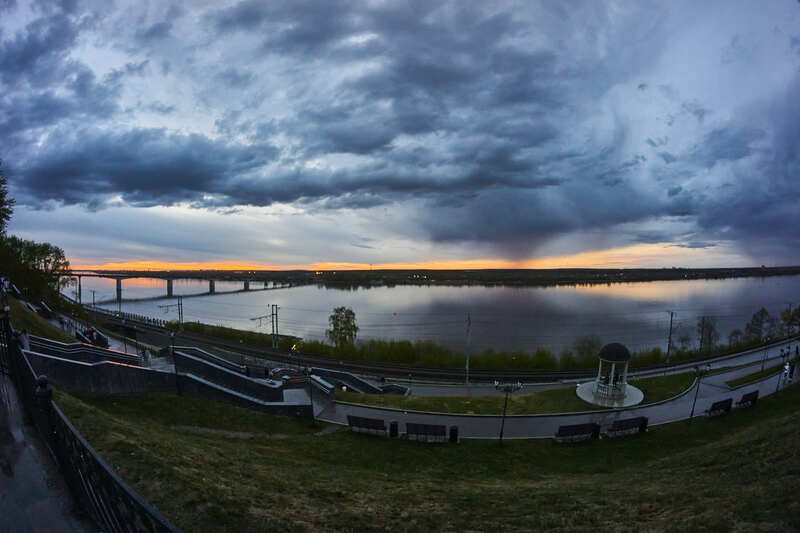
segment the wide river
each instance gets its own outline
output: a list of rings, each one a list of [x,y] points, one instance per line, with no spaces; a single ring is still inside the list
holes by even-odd
[[[777,317],[781,309],[800,304],[800,276],[627,283],[603,285],[547,287],[543,288],[415,286],[379,287],[345,290],[313,286],[218,294],[242,289],[242,282],[216,282],[217,295],[183,298],[184,320],[201,322],[270,333],[270,319],[252,319],[268,314],[267,305],[279,305],[279,332],[309,339],[324,340],[328,317],[334,307],[347,306],[354,310],[359,328],[358,339],[432,340],[458,350],[480,351],[484,349],[535,351],[537,347],[547,347],[558,352],[573,345],[578,338],[595,334],[604,342],[622,342],[634,351],[659,346],[665,350],[669,331],[670,310],[674,312],[673,341],[677,346],[682,338],[694,345],[697,341],[696,323],[699,316],[706,315],[716,318],[721,340],[726,342],[731,329],[743,327],[762,305]],[[177,302],[173,299],[122,302],[122,311],[171,320],[177,319],[176,307],[160,308]],[[166,294],[166,281],[141,278],[123,280],[123,298],[147,298]],[[99,278],[82,278],[83,303],[92,303],[92,289],[97,302],[112,299],[115,293],[115,280]],[[208,282],[193,280],[175,280],[174,295],[188,295],[208,291]],[[103,307],[117,309],[117,303],[106,303]],[[74,298],[74,287],[64,291]],[[253,283],[251,289],[263,284]]]

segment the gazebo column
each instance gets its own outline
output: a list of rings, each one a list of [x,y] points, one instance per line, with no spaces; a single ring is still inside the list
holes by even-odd
[[[609,389],[610,393],[613,394],[614,386],[614,380],[616,363],[612,363],[610,375],[609,373],[609,383],[608,381]]]
[[[602,372],[602,360],[599,360],[599,364],[597,377],[596,382],[600,383],[600,380]]]
[[[623,386],[624,388],[627,384],[628,366],[628,364],[630,363],[626,362],[625,365],[623,372],[623,376],[622,383],[623,381]]]

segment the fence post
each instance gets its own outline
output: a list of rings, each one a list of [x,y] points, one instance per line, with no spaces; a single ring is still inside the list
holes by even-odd
[[[53,444],[52,439],[53,431],[51,414],[53,393],[52,389],[49,385],[47,375],[41,375],[36,378],[36,387],[34,393],[35,398],[36,420],[37,425],[42,438],[53,454]]]
[[[3,345],[0,349],[0,373],[11,375],[11,332],[9,316],[9,308],[3,300],[2,314],[0,317],[0,341]],[[5,296],[4,292],[1,296]]]

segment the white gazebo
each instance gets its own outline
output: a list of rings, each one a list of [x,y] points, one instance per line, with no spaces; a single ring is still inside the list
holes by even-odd
[[[643,393],[637,388],[627,384],[628,366],[632,355],[625,346],[619,343],[612,343],[604,346],[598,354],[599,362],[597,377],[594,381],[579,385],[576,390],[577,395],[585,401],[597,405],[608,407],[626,407],[639,404],[643,399]]]

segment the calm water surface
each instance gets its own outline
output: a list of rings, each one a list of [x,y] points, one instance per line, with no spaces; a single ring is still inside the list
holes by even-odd
[[[733,328],[742,328],[762,305],[774,314],[790,305],[800,305],[800,276],[652,282],[588,286],[535,288],[418,286],[378,287],[350,291],[313,286],[184,298],[184,321],[196,321],[270,333],[270,320],[251,320],[266,313],[267,304],[279,304],[279,333],[320,340],[324,338],[328,316],[335,306],[349,306],[355,311],[359,327],[359,339],[431,340],[458,350],[464,350],[468,343],[474,351],[486,349],[533,351],[540,346],[558,351],[570,347],[581,336],[597,335],[605,342],[621,342],[636,350],[658,346],[666,348],[669,326],[669,310],[674,310],[673,343],[687,334],[695,344],[697,316],[708,315],[715,317],[723,341]],[[123,281],[123,298],[148,298],[166,294],[166,281],[140,278]],[[174,298],[122,303],[122,310],[164,319],[177,319],[177,310],[158,307],[177,302]],[[93,289],[97,301],[112,299],[115,293],[115,280],[83,277],[83,302],[91,302]],[[175,280],[174,295],[207,292],[209,283],[195,280]],[[242,282],[216,282],[217,292],[241,290]],[[115,302],[102,307],[117,309]],[[469,334],[467,324],[468,314],[471,322]]]

